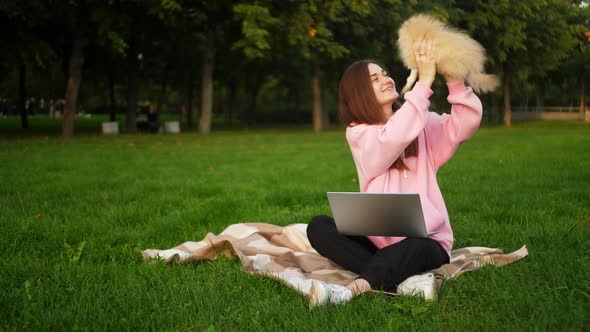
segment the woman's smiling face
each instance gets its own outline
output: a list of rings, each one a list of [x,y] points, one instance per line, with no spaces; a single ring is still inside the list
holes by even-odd
[[[371,62],[368,66],[371,83],[378,103],[386,109],[393,104],[393,103],[399,96],[395,88],[395,83],[392,78],[388,76],[387,72],[378,65]],[[387,117],[391,116],[392,111],[387,114]]]

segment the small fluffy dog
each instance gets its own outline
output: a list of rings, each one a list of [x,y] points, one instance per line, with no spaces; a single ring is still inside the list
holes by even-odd
[[[426,35],[432,39],[433,47],[433,54],[437,68],[437,72],[458,79],[463,79],[475,90],[479,92],[487,92],[495,90],[499,84],[498,78],[494,75],[484,74],[485,49],[477,42],[464,33],[459,31],[428,15],[420,14],[412,17],[405,21],[400,28],[398,42],[401,58],[404,65],[412,71],[401,93],[408,92],[417,79],[417,67],[414,50],[418,48]]]

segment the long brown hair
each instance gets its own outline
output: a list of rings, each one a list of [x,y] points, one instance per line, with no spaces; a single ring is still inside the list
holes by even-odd
[[[376,62],[372,60],[360,60],[350,65],[343,74],[339,86],[339,113],[341,121],[348,126],[360,124],[385,124],[388,120],[385,114],[381,111],[382,107],[378,102],[371,83],[368,65]],[[418,155],[418,140],[417,138],[405,148],[404,153],[405,157]],[[403,160],[403,156],[401,156],[390,166],[399,170],[410,169]],[[399,108],[399,102],[396,101],[393,105]]]

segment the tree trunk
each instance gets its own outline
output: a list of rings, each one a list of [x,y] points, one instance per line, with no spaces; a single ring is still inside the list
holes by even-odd
[[[27,110],[25,106],[26,100],[25,102],[26,96],[25,82],[26,76],[26,67],[24,63],[19,64],[19,96],[18,103],[17,107],[21,116],[21,128],[26,129],[30,128],[29,127]]]
[[[201,109],[201,114],[199,124],[199,133],[202,135],[209,135],[211,128],[212,111],[213,101],[213,72],[215,56],[215,47],[214,32],[213,30],[209,30],[207,38],[207,47],[205,51],[204,58],[202,78]]]
[[[192,59],[189,60],[187,71],[186,94],[186,116],[187,126],[191,131],[194,127],[194,119],[193,112],[194,114],[193,105],[194,80],[194,71]]]
[[[320,132],[324,129],[322,109],[321,100],[320,75],[320,67],[319,60],[316,55],[313,61],[312,82],[313,104],[312,108],[313,124],[313,128],[314,132]]]
[[[486,101],[484,106],[483,107],[483,112],[482,119],[484,123],[490,124],[491,122],[492,102],[492,97],[493,99],[492,93],[489,93],[484,97]]]
[[[65,90],[67,89],[68,80],[69,76],[69,66],[71,55],[71,46],[66,43],[64,44],[62,48],[63,55],[62,60],[61,68],[63,73],[63,76],[64,80],[62,81],[66,84],[65,85],[61,87]],[[60,95],[63,90],[60,89]]]
[[[510,83],[510,75],[506,65],[504,67],[504,123],[507,128],[511,127],[511,116],[512,114],[510,96],[510,91],[509,87]]]
[[[585,110],[585,104],[586,106],[585,99],[585,80],[583,77],[581,80],[581,87],[580,102],[580,106],[579,110],[582,116],[582,118],[584,118]]]
[[[537,84],[536,95],[536,111],[539,112],[543,111],[544,105],[544,85],[542,84]]]
[[[137,77],[139,70],[139,60],[137,57],[137,45],[135,37],[131,37],[131,41],[129,43],[129,48],[127,56],[127,112],[125,120],[127,133],[135,133],[137,130]],[[131,36],[134,36],[133,32]]]
[[[114,74],[112,69],[109,69],[108,77],[110,106],[109,115],[110,113],[110,121],[112,122],[116,121],[116,106],[114,80]]]
[[[237,95],[237,81],[235,80],[231,80],[229,84],[230,84],[229,89],[229,94],[227,104],[227,108],[225,114],[224,122],[226,127],[232,127],[232,119],[234,111],[234,109],[237,105],[236,99]]]
[[[524,95],[524,99],[522,102],[524,103],[520,106],[525,110],[523,111],[527,112],[529,111],[529,89],[523,89],[525,90]],[[539,95],[537,93],[537,98],[538,98]],[[537,100],[538,103],[539,99],[537,99]],[[537,85],[538,87],[538,84]]]
[[[161,115],[162,111],[162,108],[164,104],[167,88],[167,81],[168,79],[167,70],[165,67],[160,87],[160,92],[157,101],[156,105],[156,109]]]
[[[493,113],[492,111],[493,117],[493,124],[496,125],[501,123],[503,119],[502,113],[502,109],[503,107],[501,106],[503,93],[498,93],[493,99],[493,107],[492,105]]]
[[[258,86],[256,87],[250,95],[250,99],[249,100],[247,109],[246,120],[247,126],[252,126],[256,125],[256,116],[257,100],[257,96]]]
[[[139,63],[137,48],[137,42],[134,31],[135,30],[132,26],[131,32],[131,36],[127,57],[127,76],[128,80],[127,89],[127,101],[126,124],[126,133],[136,133],[137,107],[138,81]]]
[[[78,31],[74,36],[68,69],[69,76],[68,78],[65,98],[65,102],[62,129],[62,135],[66,140],[74,136],[74,122],[80,83],[81,81],[81,72],[84,59],[83,56],[83,50],[86,42]]]
[[[302,105],[301,98],[300,89],[297,89],[297,87],[292,87],[291,90],[292,95],[293,93],[294,108],[293,112],[295,113],[295,122],[297,123],[301,123],[305,121],[304,119],[301,119],[301,103]]]
[[[224,97],[225,91],[224,93],[223,89],[218,89],[214,99],[213,107],[214,113],[220,114],[224,114],[224,103],[225,99]]]
[[[248,88],[249,93],[248,94],[249,98],[247,102],[248,104],[245,111],[247,113],[245,114],[247,126],[252,126],[256,125],[256,121],[257,101],[258,93],[260,89],[262,82],[261,72],[257,72],[250,75],[250,81],[248,82],[249,90]]]

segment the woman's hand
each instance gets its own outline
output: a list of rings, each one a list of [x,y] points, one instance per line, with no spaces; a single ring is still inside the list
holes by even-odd
[[[430,88],[435,78],[436,72],[436,65],[434,60],[433,51],[433,47],[432,40],[426,36],[422,41],[419,47],[414,52],[415,54],[419,78],[419,82],[429,88]]]

